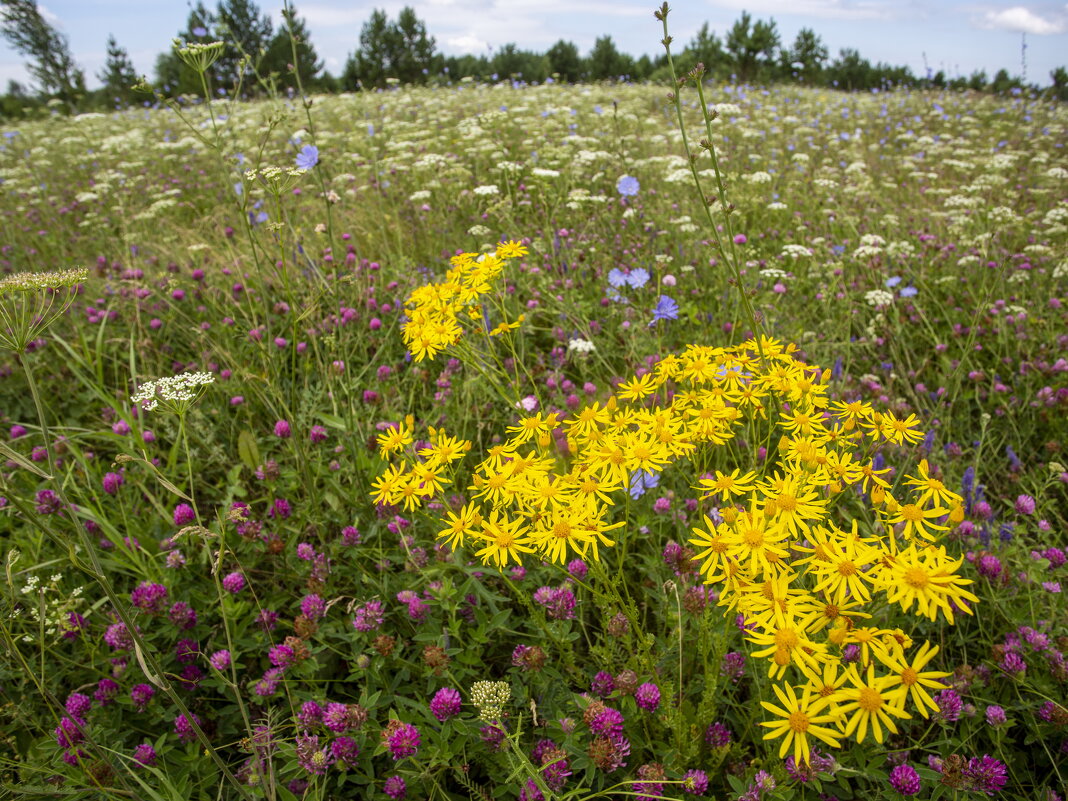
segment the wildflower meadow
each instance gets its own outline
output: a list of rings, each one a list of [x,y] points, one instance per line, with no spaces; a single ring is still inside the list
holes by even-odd
[[[0,139],[0,562],[0,794],[13,798],[152,799],[381,799],[583,801],[598,799],[1064,799],[1068,782],[1068,157],[1068,108],[1050,97],[933,88],[850,92],[707,79],[699,65],[666,83],[459,82],[322,96],[298,92],[252,101],[157,94],[146,107],[19,122]],[[175,55],[205,80],[222,45],[180,43]],[[649,14],[649,36],[673,53],[667,6]]]

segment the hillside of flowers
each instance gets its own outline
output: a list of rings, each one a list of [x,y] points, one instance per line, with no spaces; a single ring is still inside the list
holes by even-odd
[[[0,138],[0,678],[0,788],[14,797],[108,799],[522,799],[1064,799],[1068,785],[1068,153],[1068,109],[1035,96],[899,90],[858,94],[704,81],[698,70],[675,85],[475,83],[244,103],[161,97],[153,107],[25,123]],[[211,65],[209,45],[186,48],[187,64]]]

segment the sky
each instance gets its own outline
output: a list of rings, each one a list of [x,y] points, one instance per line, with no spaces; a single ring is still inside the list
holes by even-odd
[[[705,21],[721,38],[744,9],[757,19],[774,18],[784,44],[790,44],[801,27],[811,27],[823,40],[833,57],[843,48],[855,48],[869,61],[909,66],[918,77],[942,69],[950,78],[984,69],[990,78],[1001,68],[1043,86],[1050,84],[1049,72],[1057,66],[1068,66],[1068,2],[1062,0],[1039,2],[932,0],[677,0],[671,4],[670,31],[678,47],[689,41]],[[493,49],[512,41],[522,49],[544,51],[561,38],[574,42],[587,55],[597,37],[609,34],[619,49],[635,56],[660,54],[661,27],[653,16],[656,0],[379,0],[311,0],[295,5],[311,31],[311,39],[327,69],[337,75],[358,43],[360,29],[375,8],[384,8],[393,19],[404,5],[412,5],[445,55],[490,54]],[[127,49],[138,73],[153,78],[155,59],[185,27],[189,6],[179,0],[49,0],[38,5],[42,15],[67,36],[76,62],[84,69],[90,87],[98,86],[109,33]],[[30,85],[24,58],[0,40],[0,92],[11,78]],[[260,0],[260,10],[269,13],[278,28],[282,0]]]

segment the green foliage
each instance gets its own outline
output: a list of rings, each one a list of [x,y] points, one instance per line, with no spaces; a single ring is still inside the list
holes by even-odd
[[[27,67],[31,75],[40,85],[42,91],[57,98],[71,108],[75,107],[85,93],[84,74],[75,63],[66,37],[47,22],[40,12],[35,0],[2,0],[0,7],[0,31],[15,50],[31,59]]]
[[[426,27],[411,7],[404,7],[394,22],[390,21],[385,11],[376,9],[360,31],[360,47],[348,59],[342,78],[343,85],[350,91],[359,87],[378,88],[385,86],[390,79],[405,84],[425,84],[431,72],[437,69],[440,62],[435,50],[435,39],[427,35]]]
[[[103,70],[97,75],[103,86],[103,90],[112,101],[124,105],[128,105],[133,95],[132,87],[136,84],[139,78],[125,48],[119,46],[113,35],[109,36],[107,46],[107,58]]]
[[[726,50],[730,57],[731,66],[740,81],[746,82],[768,78],[774,64],[776,54],[780,45],[780,40],[775,20],[759,20],[754,24],[748,12],[744,12],[727,33],[725,44]]]

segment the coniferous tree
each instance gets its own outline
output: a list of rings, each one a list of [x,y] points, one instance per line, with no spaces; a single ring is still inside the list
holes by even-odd
[[[164,92],[172,96],[184,94],[203,94],[203,89],[199,75],[181,60],[173,48],[158,55],[155,67],[157,81]],[[200,1],[190,9],[185,29],[177,34],[177,39],[183,42],[207,42],[216,40],[215,33],[216,19],[214,14]]]
[[[320,82],[319,74],[323,67],[323,62],[319,60],[303,18],[299,17],[294,6],[290,5],[282,9],[282,24],[271,40],[262,67],[263,74],[274,75],[279,87],[293,89],[297,88],[297,72],[305,89],[316,88]],[[294,48],[297,54],[294,62]]]
[[[259,68],[271,42],[273,26],[269,17],[261,13],[259,7],[250,0],[220,0],[217,10],[218,31],[227,46],[223,54],[213,66],[214,78],[219,88],[230,90],[240,83],[242,92],[253,91],[250,80],[252,73]],[[242,65],[245,58],[250,60],[247,65]]]
[[[425,83],[431,72],[437,65],[438,60],[435,55],[435,38],[428,37],[426,26],[416,15],[412,7],[404,7],[400,13],[396,22],[392,27],[391,45],[395,48],[392,56],[394,76],[404,83]]]
[[[767,22],[761,20],[751,25],[752,19],[748,12],[743,12],[726,36],[726,48],[731,57],[732,65],[739,80],[747,82],[759,78],[762,73],[766,73],[773,62],[775,54],[779,47],[780,41],[774,19]]]
[[[103,85],[103,89],[109,102],[116,102],[122,105],[128,105],[133,95],[132,88],[138,80],[138,76],[126,49],[118,45],[114,35],[109,35],[107,43],[107,55],[105,64],[103,69],[97,76]]]
[[[32,77],[38,81],[43,92],[55,96],[71,107],[85,94],[85,83],[84,74],[74,61],[67,38],[44,19],[39,10],[35,0],[0,0],[0,31],[16,51],[32,59],[27,68]]]
[[[820,37],[812,30],[808,28],[802,28],[798,33],[792,46],[784,52],[784,59],[792,71],[796,71],[798,77],[803,81],[810,84],[816,82],[829,55],[827,47],[823,43]]]
[[[436,72],[442,60],[435,54],[435,39],[427,35],[426,26],[409,6],[401,10],[397,22],[390,22],[385,11],[376,9],[361,29],[360,46],[348,59],[342,80],[346,89],[382,87],[391,78],[407,83],[425,83],[431,73]]]

